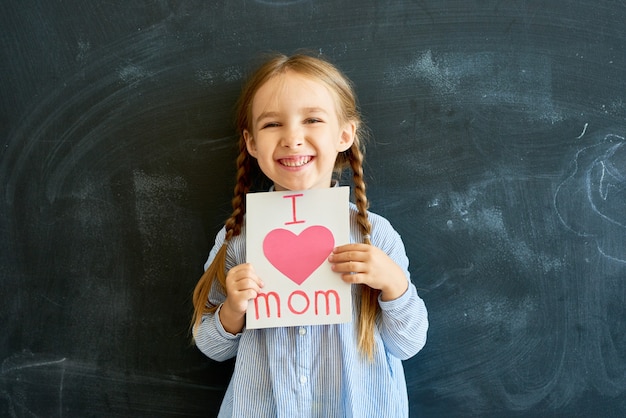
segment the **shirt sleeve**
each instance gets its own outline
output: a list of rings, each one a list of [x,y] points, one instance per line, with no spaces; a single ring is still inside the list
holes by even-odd
[[[418,353],[426,343],[428,324],[427,311],[424,302],[418,295],[415,286],[409,282],[409,287],[403,295],[396,299],[391,301],[383,301],[379,299],[379,303],[381,308],[380,331],[383,342],[388,352],[401,360],[406,360]]]
[[[209,313],[204,315],[200,324],[195,331],[194,337],[196,346],[207,356],[212,359],[218,361],[223,361],[236,356],[241,334],[231,334],[224,329],[219,318],[219,312],[226,297],[225,292],[215,280],[209,294],[209,302],[214,306],[218,306],[218,309],[213,313]],[[225,234],[224,227],[216,236],[215,244],[209,255],[208,259],[205,265],[205,271],[215,257],[224,242]]]
[[[381,310],[381,315],[378,322],[380,334],[386,349],[390,354],[404,361],[413,356],[422,349],[426,342],[428,326],[428,317],[425,304],[418,294],[416,288],[410,279],[408,268],[409,263],[403,243],[400,236],[385,218],[377,218],[373,224],[374,228],[372,242],[384,251],[402,268],[409,282],[408,289],[397,299],[389,301],[382,301],[379,297],[379,303]]]
[[[219,318],[219,311],[222,305],[220,305],[215,313],[208,314],[204,316],[201,323],[196,331],[195,342],[200,351],[210,358],[217,361],[224,361],[236,356],[241,335],[241,333],[235,335],[228,332],[223,328]]]

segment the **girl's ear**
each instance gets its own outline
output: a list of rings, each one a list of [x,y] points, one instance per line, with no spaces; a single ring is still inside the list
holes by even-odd
[[[246,143],[246,147],[248,151],[249,154],[255,158],[256,158],[256,144],[252,135],[246,128],[243,132],[243,136]]]
[[[345,123],[341,132],[340,141],[339,140],[337,151],[342,152],[347,150],[351,147],[354,142],[356,134],[356,124],[353,120]]]

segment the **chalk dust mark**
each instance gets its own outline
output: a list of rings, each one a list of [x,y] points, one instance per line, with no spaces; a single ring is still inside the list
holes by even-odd
[[[449,208],[451,212],[447,214],[446,229],[451,232],[460,231],[466,231],[472,235],[481,235],[485,234],[497,240],[504,245],[521,265],[527,265],[529,260],[534,260],[539,267],[545,272],[558,271],[563,268],[563,261],[545,253],[533,250],[529,244],[512,233],[506,223],[502,209],[490,206],[483,203],[492,200],[488,197],[491,193],[491,189],[496,179],[489,179],[471,186],[465,192],[452,192],[447,196],[440,196],[430,202],[437,202],[433,207]]]
[[[77,49],[78,47],[78,52],[76,56],[76,61],[79,62],[84,62],[91,48],[91,45],[89,41],[83,39],[79,39],[78,42]]]
[[[127,64],[117,69],[117,72],[119,77],[124,83],[129,84],[134,84],[144,79],[151,77],[153,74],[140,65],[132,64]]]
[[[15,354],[3,360],[0,370],[0,376],[6,376],[10,380],[16,382],[27,382],[31,380],[23,376],[39,376],[39,373],[49,373],[50,370],[59,370],[60,374],[60,379],[58,385],[58,416],[63,417],[63,401],[65,386],[65,381],[66,369],[71,366],[69,361],[66,357],[58,358],[54,356],[42,354],[36,354],[29,351],[25,351]],[[12,396],[10,392],[2,390],[1,394],[7,400],[7,404],[12,412],[12,416],[22,416],[22,414],[16,414],[16,411],[27,412],[28,416],[40,416],[29,408],[30,403],[22,395],[16,396]],[[46,385],[51,386],[52,382],[47,379]],[[43,370],[37,371],[31,369],[41,369]]]
[[[26,362],[22,364],[11,365],[11,358],[3,360],[1,372],[0,374],[6,374],[15,371],[31,368],[43,367],[53,365],[64,363],[68,359],[62,358],[57,360],[47,361],[40,361]],[[9,365],[7,368],[7,362]]]
[[[222,75],[223,79],[228,82],[236,82],[242,79],[243,75],[240,69],[236,67],[230,67],[226,69],[225,69]]]
[[[588,126],[588,123],[584,123],[586,124],[584,125],[582,133],[577,137],[577,139],[581,139],[585,134]]]
[[[552,62],[547,58],[529,54],[461,53],[443,53],[426,49],[408,61],[390,63],[382,82],[395,87],[417,82],[431,87],[435,93],[445,97],[453,95],[456,101],[465,102],[485,106],[512,106],[523,112],[530,121],[546,121],[553,124],[564,120],[567,116],[552,98]]]
[[[392,84],[400,84],[409,79],[422,79],[426,80],[435,88],[442,93],[453,93],[459,83],[460,74],[454,67],[448,66],[444,63],[437,63],[433,58],[432,50],[427,50],[411,62],[400,66],[393,70],[388,72],[387,79]]]
[[[463,267],[451,269],[444,271],[440,278],[433,284],[429,286],[429,290],[434,290],[442,285],[450,279],[454,277],[461,276],[467,276],[471,274],[475,269],[474,263],[470,263],[467,267]]]
[[[216,75],[211,70],[207,70],[201,69],[203,70],[197,70],[196,73],[196,78],[202,85],[211,86],[215,84],[215,80],[217,79]]]
[[[624,251],[626,244],[626,212],[624,208],[626,204],[626,141],[624,137],[612,133],[599,138],[596,142],[577,151],[572,162],[572,172],[558,185],[553,198],[553,207],[560,222],[569,230],[579,236],[594,238],[599,254],[610,260],[626,264],[626,255]]]
[[[64,387],[65,369],[62,369],[61,373],[61,377],[59,387],[59,417],[63,417],[63,399]]]

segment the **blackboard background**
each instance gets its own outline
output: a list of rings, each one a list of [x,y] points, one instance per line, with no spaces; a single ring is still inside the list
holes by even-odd
[[[412,417],[590,417],[626,416],[626,32],[626,4],[623,0],[539,1],[444,0],[440,1],[84,1],[4,0],[0,17],[0,192],[0,417],[215,416],[233,363],[212,363],[189,344],[187,329],[191,293],[214,237],[228,213],[234,170],[232,108],[243,78],[260,52],[310,49],[336,62],[355,82],[365,117],[373,133],[366,166],[372,209],[390,219],[405,240],[414,280],[429,309],[431,327],[426,349],[405,363]]]

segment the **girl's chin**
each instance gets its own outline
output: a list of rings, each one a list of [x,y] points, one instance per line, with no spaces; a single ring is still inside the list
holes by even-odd
[[[307,184],[303,183],[295,184],[291,184],[287,187],[282,185],[275,182],[274,185],[274,191],[299,191],[313,189],[327,188],[331,187],[331,183],[329,180],[328,184],[324,183],[325,184]]]
[[[295,185],[290,187],[287,187],[274,183],[274,190],[277,191],[295,191],[306,190],[310,188],[308,187]]]

